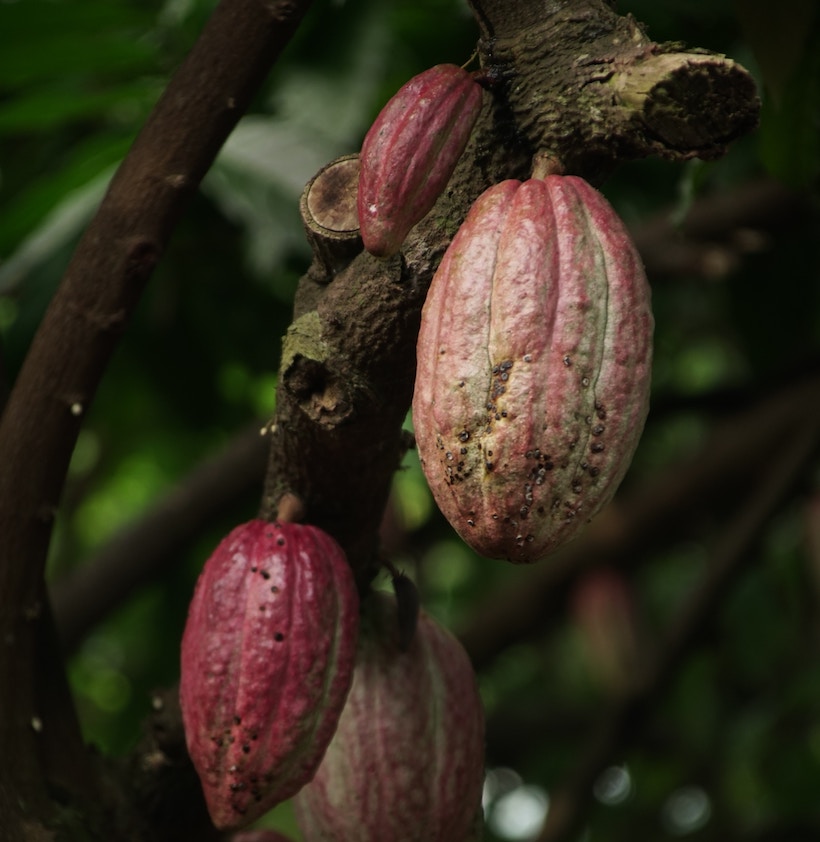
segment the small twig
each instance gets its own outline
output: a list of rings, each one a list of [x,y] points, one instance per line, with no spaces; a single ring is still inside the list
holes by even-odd
[[[643,677],[631,694],[615,703],[597,725],[575,769],[571,771],[564,786],[553,794],[546,822],[537,842],[564,842],[573,838],[582,825],[584,808],[589,799],[596,776],[623,746],[628,736],[634,736],[643,725],[652,703],[665,688],[702,629],[716,613],[718,605],[746,560],[754,556],[754,543],[795,482],[804,472],[817,445],[820,429],[816,410],[802,421],[784,446],[769,458],[768,469],[745,500],[738,506],[736,515],[720,537],[705,575],[676,616]]]

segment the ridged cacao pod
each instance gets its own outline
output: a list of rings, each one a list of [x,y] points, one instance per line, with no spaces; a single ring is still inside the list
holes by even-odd
[[[334,732],[352,680],[358,628],[358,593],[343,551],[331,537],[314,526],[253,520],[234,529],[219,545],[205,565],[196,586],[182,640],[180,700],[188,750],[201,781],[211,818],[218,828],[230,829],[244,826],[296,792],[314,773]]]
[[[484,715],[470,661],[457,639],[421,610],[414,639],[406,651],[400,649],[395,600],[385,594],[371,594],[363,620],[353,684],[336,733],[313,780],[294,797],[297,821],[305,842],[471,842],[480,838],[481,803],[484,769]]]
[[[423,470],[439,507],[463,539],[482,555],[524,563],[538,560],[568,540],[610,500],[631,462],[648,410],[653,322],[649,289],[640,258],[622,222],[600,193],[578,177],[551,175],[544,179],[508,180],[487,189],[474,204],[449,247],[433,279],[423,311],[417,350],[417,374],[413,406],[416,439]]]
[[[397,253],[409,230],[428,213],[445,187],[466,145],[481,108],[482,89],[468,72],[455,65],[444,64],[435,66],[411,79],[385,105],[365,137],[361,151],[357,204],[362,240],[366,249],[376,256],[388,256]]]

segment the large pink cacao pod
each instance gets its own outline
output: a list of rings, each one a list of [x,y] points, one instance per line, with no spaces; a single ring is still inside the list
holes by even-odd
[[[417,629],[409,648],[401,650],[395,600],[385,594],[372,594],[363,620],[353,684],[335,736],[314,778],[294,798],[298,825],[305,842],[470,842],[480,839],[481,804],[484,770],[484,716],[472,667],[459,641],[422,610],[419,615]]]
[[[482,88],[467,71],[455,65],[444,64],[430,68],[407,82],[384,107],[366,135],[361,150],[357,207],[363,244],[368,251],[377,256],[388,256],[397,253],[409,230],[428,213],[445,187],[466,145],[481,108]]]
[[[417,350],[418,361],[413,410],[416,438],[424,472],[439,507],[459,534],[481,555],[519,562],[537,561],[568,540],[611,499],[631,462],[648,412],[653,322],[649,289],[640,258],[622,222],[601,194],[579,177],[551,175],[543,179],[507,180],[488,189],[474,204],[449,247],[433,279],[423,311]]]
[[[200,778],[211,817],[218,829],[241,828],[296,792],[314,773],[333,734],[351,684],[358,630],[358,593],[343,551],[329,535],[310,525],[253,520],[232,530],[206,562],[195,589],[182,641],[180,699],[189,754]]]

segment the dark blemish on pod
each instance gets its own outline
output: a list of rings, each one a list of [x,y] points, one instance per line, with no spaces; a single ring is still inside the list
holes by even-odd
[[[237,715],[233,716],[233,721],[235,725],[240,725],[241,723],[241,717]]]
[[[252,573],[256,573],[258,571],[258,567],[254,565],[250,569]]]
[[[470,439],[470,434],[467,430],[463,430],[463,431],[459,433],[458,437],[461,442],[466,442]]]
[[[274,585],[272,585],[270,589],[273,594],[280,592],[278,586]]]
[[[572,483],[572,490],[576,493],[580,493],[582,490],[582,485],[580,481],[576,480],[575,479]]]
[[[607,414],[605,407],[601,404],[596,402],[595,405],[596,414],[600,421],[606,420]]]
[[[601,470],[597,467],[590,467],[588,472],[590,476],[594,478],[598,476]]]
[[[588,387],[590,384],[590,379],[587,377],[582,377],[581,381],[581,385],[584,387]]]
[[[246,743],[242,745],[242,749],[243,753],[247,754],[250,753],[250,744]]]
[[[280,546],[284,546],[286,542],[284,537],[280,536],[277,540],[277,545]]]
[[[460,454],[462,455],[466,455],[468,451],[466,447],[462,447],[461,449],[460,447]]]
[[[601,424],[597,424],[591,431],[593,436],[598,436],[602,435],[605,430],[605,426]]]
[[[486,470],[490,472],[494,471],[494,463],[489,461],[485,463]]]
[[[475,526],[475,521],[472,519],[467,519],[467,524],[472,527]]]
[[[572,363],[571,364],[571,359],[569,355],[565,355],[563,358],[563,363],[565,367],[570,367]]]
[[[529,354],[525,354],[523,357],[523,361],[528,363],[532,361],[532,356]]]
[[[604,444],[600,442],[593,442],[590,447],[590,450],[594,453],[598,453],[602,452],[605,448]]]
[[[261,575],[264,580],[269,580],[270,578],[270,573],[266,570],[261,570]]]
[[[276,632],[274,635],[274,640],[278,642],[282,642],[285,638],[284,634],[281,632]]]

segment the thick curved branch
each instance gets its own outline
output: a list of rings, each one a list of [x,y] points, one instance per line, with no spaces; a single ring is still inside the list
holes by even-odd
[[[0,756],[20,759],[3,768],[14,789],[43,792],[44,776],[39,768],[38,745],[52,740],[54,734],[72,731],[80,744],[79,727],[53,728],[48,698],[38,700],[34,688],[34,670],[50,659],[37,648],[37,617],[43,597],[43,573],[53,521],[79,427],[119,337],[125,327],[182,211],[223,143],[296,28],[309,4],[308,0],[222,0],[193,49],[174,76],[114,178],[99,209],[80,242],[33,341],[0,421],[0,572],[0,640],[15,643],[0,648],[0,707],[4,712],[0,734]],[[41,712],[42,729],[34,736],[30,723],[34,710]],[[78,752],[68,745],[62,753],[69,763]],[[70,710],[53,716],[71,718]]]

